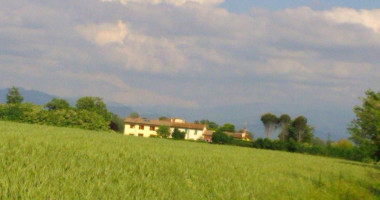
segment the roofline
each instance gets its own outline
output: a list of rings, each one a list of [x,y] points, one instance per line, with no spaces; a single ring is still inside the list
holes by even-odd
[[[162,120],[157,120],[163,122],[163,124],[159,124],[146,122],[138,122],[130,121],[126,119],[124,121],[125,124],[129,123],[127,124],[143,125],[160,126],[167,126],[173,128],[185,128],[192,129],[201,130],[205,129],[206,125],[202,124],[186,123],[180,123],[170,122]],[[200,126],[198,127],[190,127],[193,125]],[[169,124],[165,124],[165,122],[167,123]]]

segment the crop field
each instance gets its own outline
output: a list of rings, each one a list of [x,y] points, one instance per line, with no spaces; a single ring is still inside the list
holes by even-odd
[[[85,130],[4,122],[0,122],[0,199],[187,199],[335,199],[380,199],[380,169],[373,165],[337,159],[256,149],[163,139],[125,136],[116,133],[85,131]]]

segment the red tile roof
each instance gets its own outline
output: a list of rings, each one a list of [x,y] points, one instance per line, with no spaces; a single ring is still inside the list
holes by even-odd
[[[160,126],[162,125],[177,128],[183,128],[192,129],[203,130],[205,127],[206,126],[202,124],[186,123],[175,123],[168,120],[163,120],[153,119],[153,120],[142,118],[131,118],[129,117],[124,120],[125,123],[132,124],[152,125]]]

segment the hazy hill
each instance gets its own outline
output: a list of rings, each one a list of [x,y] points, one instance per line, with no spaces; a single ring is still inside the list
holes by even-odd
[[[59,97],[39,91],[35,90],[27,90],[23,88],[19,88],[19,90],[23,96],[24,98],[24,102],[32,102],[32,103],[40,105],[44,105],[48,102],[49,102],[53,97],[66,99],[72,106],[76,106],[75,105],[76,100],[81,97],[74,97],[69,98]],[[115,102],[106,102],[109,111],[110,111],[118,115],[123,118],[129,115],[132,111],[133,110],[129,107]],[[6,103],[6,96],[8,92],[8,89],[0,89],[0,102]]]
[[[31,102],[40,105],[44,105],[54,97],[57,97],[40,91],[34,90],[27,90],[23,88],[19,88],[20,93],[22,94],[24,98],[24,102]],[[6,103],[6,96],[8,92],[8,89],[0,89],[0,102]]]

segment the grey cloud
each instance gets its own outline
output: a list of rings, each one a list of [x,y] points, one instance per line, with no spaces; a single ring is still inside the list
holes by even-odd
[[[49,1],[43,0],[21,1],[7,1],[0,5],[0,87],[7,87],[13,84],[42,90],[58,95],[72,96],[85,95],[96,95],[130,105],[159,105],[198,108],[260,103],[288,105],[301,104],[305,107],[316,104],[349,107],[358,102],[356,97],[362,95],[365,89],[380,86],[379,69],[380,36],[376,22],[368,23],[365,19],[372,19],[379,11],[332,10],[326,11],[315,11],[308,8],[301,8],[276,11],[270,11],[254,9],[248,14],[235,14],[216,6],[205,6],[201,4],[185,4],[178,6],[167,4],[147,4],[129,3],[124,5],[117,2],[103,2],[95,0],[87,0]],[[353,13],[358,20],[344,19],[344,12]]]

